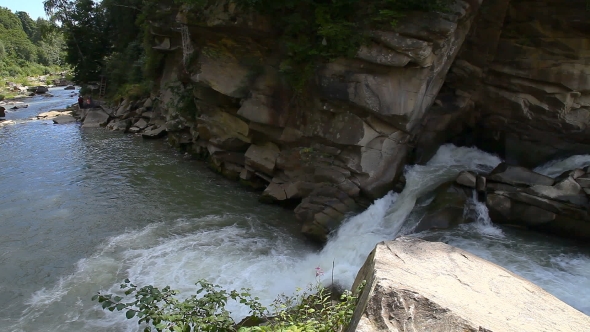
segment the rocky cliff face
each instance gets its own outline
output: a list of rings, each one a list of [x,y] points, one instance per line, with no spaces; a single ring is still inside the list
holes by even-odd
[[[213,168],[226,176],[263,190],[261,200],[296,205],[295,212],[304,225],[303,233],[321,241],[340,224],[346,214],[393,189],[403,186],[402,171],[407,162],[426,162],[443,142],[474,145],[501,154],[508,162],[531,166],[558,156],[590,152],[590,94],[589,66],[590,38],[585,1],[572,1],[566,6],[555,0],[485,0],[457,0],[448,13],[408,13],[392,31],[371,31],[370,42],[360,48],[355,58],[337,60],[320,66],[304,93],[294,93],[281,72],[276,33],[268,18],[239,9],[230,1],[220,1],[200,12],[163,8],[161,20],[153,24],[152,31],[154,48],[164,56],[162,74],[152,98],[138,103],[124,102],[115,113],[120,121],[109,124],[112,129],[144,132],[145,137],[160,137],[167,132],[171,143],[189,153],[207,159]]]
[[[460,133],[470,133],[470,142],[490,151],[499,153],[509,162],[531,167],[554,158],[590,152],[590,130],[588,126],[590,118],[590,66],[590,23],[586,1],[569,1],[566,7],[562,1],[552,0],[486,0],[482,5],[471,31],[447,77],[444,91],[439,98],[439,103],[431,112],[432,117],[424,128],[421,145],[425,160],[431,152],[427,148],[432,139],[446,140]]]
[[[262,198],[267,201],[295,203],[297,217],[304,222],[303,232],[319,240],[324,240],[327,234],[338,226],[346,213],[394,188],[401,175],[411,147],[412,134],[440,90],[446,75],[468,32],[479,5],[478,1],[457,1],[448,13],[410,13],[400,21],[395,31],[371,31],[371,42],[359,50],[356,58],[338,60],[319,67],[310,85],[302,94],[295,94],[279,71],[280,58],[275,51],[276,37],[266,18],[250,13],[241,12],[230,2],[222,1],[200,13],[185,11],[167,13],[170,23],[152,27],[155,48],[166,55],[163,73],[150,117],[145,125],[165,126],[171,142],[190,153],[208,158],[212,167],[225,175],[264,190]],[[142,115],[148,109],[126,104],[118,113],[122,117],[136,107]]]

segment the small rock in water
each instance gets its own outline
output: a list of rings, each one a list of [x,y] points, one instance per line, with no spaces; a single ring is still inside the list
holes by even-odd
[[[14,124],[17,122],[10,120],[0,120],[0,127],[1,127],[5,126]]]

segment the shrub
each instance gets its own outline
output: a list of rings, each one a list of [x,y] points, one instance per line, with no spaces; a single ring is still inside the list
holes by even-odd
[[[332,294],[319,284],[293,296],[281,295],[272,305],[272,312],[262,305],[257,297],[253,297],[247,289],[226,291],[219,286],[200,279],[197,283],[198,291],[183,301],[177,298],[178,292],[166,287],[160,289],[151,285],[139,288],[127,279],[120,287],[125,291],[123,296],[99,293],[91,299],[102,304],[102,308],[111,311],[124,311],[128,319],[138,319],[139,324],[145,323],[149,325],[145,330],[163,332],[172,331],[191,332],[189,331],[232,332],[307,331],[324,332],[342,331],[350,322],[358,298],[347,291],[336,301],[332,300]],[[239,323],[234,321],[226,307],[230,300],[247,307],[250,313],[250,318]],[[264,322],[257,326],[246,327],[244,322]]]

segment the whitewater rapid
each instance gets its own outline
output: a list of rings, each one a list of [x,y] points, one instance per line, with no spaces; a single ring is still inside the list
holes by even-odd
[[[291,294],[298,288],[319,282],[326,284],[333,282],[349,289],[367,256],[378,242],[393,239],[401,234],[411,234],[413,227],[419,220],[415,211],[429,203],[418,201],[440,185],[455,178],[460,171],[467,170],[488,172],[501,162],[499,158],[476,149],[444,145],[427,165],[410,166],[405,170],[406,186],[402,193],[390,193],[375,202],[362,213],[349,217],[331,237],[324,248],[318,251],[253,215],[246,216],[228,213],[213,214],[197,218],[165,220],[109,238],[97,248],[92,255],[79,261],[74,272],[63,278],[53,287],[40,289],[28,299],[26,309],[17,323],[11,326],[12,331],[37,331],[33,326],[46,326],[48,331],[138,331],[138,325],[133,321],[129,321],[120,313],[105,312],[88,299],[97,291],[120,293],[119,283],[127,278],[138,285],[170,286],[186,295],[195,291],[194,283],[202,278],[229,289],[248,288],[266,304],[270,304],[280,293]],[[497,263],[525,276],[586,313],[590,313],[590,265],[590,254],[583,252],[577,253],[561,242],[553,247],[542,245],[552,241],[532,239],[536,251],[530,252],[519,247],[520,234],[513,234],[491,224],[485,205],[472,200],[465,208],[465,217],[476,221],[449,231],[424,232],[413,236],[450,243]],[[590,164],[590,156],[556,162],[541,169],[547,174],[558,174],[572,166]],[[238,320],[248,313],[232,305],[230,309]],[[318,267],[325,272],[319,280],[315,272]],[[545,257],[543,261],[535,262],[539,257]]]

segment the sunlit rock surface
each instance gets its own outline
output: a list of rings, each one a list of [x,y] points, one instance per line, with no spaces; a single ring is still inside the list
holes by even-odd
[[[579,332],[587,331],[590,324],[590,317],[574,309],[532,283],[494,264],[462,250],[442,243],[428,242],[413,238],[399,238],[394,241],[380,243],[370,255],[356,278],[355,287],[365,280],[366,284],[362,292],[348,332],[422,331],[427,332],[462,332],[466,331],[479,332],[491,331],[498,332],[550,331]]]

